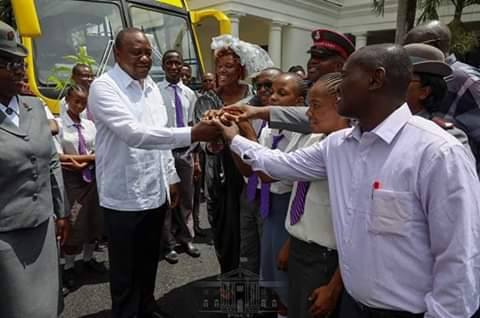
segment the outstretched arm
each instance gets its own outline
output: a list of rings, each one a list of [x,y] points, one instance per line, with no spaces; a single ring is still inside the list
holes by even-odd
[[[239,130],[236,124],[232,123],[228,126],[222,123],[220,119],[215,119],[214,123],[222,129],[225,140],[229,142],[231,150],[237,154],[243,161],[251,166],[254,171],[262,171],[274,179],[282,180],[303,181],[310,181],[327,177],[325,155],[325,150],[327,138],[321,142],[306,148],[300,149],[296,151],[288,153],[284,153],[278,150],[272,150],[257,143],[246,139],[246,138],[239,136]]]

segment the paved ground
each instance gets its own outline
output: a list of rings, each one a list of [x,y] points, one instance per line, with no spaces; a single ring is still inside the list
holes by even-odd
[[[213,246],[209,244],[211,239],[207,238],[202,240],[197,240],[196,244],[202,254],[200,258],[194,259],[183,253],[180,256],[179,264],[172,265],[162,260],[159,265],[157,276],[155,296],[162,308],[174,318],[199,317],[192,306],[192,302],[190,298],[199,291],[190,283],[219,273],[219,268]],[[110,317],[110,308],[111,304],[109,294],[108,275],[97,275],[89,273],[83,273],[79,281],[79,287],[68,295],[65,300],[64,318],[104,318]],[[205,206],[203,204],[201,214],[202,228],[209,228],[206,218]]]

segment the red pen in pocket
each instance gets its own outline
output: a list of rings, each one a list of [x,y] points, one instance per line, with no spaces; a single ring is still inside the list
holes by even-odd
[[[373,200],[373,195],[374,191],[379,190],[381,188],[381,184],[380,181],[376,180],[373,182],[372,189],[372,198]]]

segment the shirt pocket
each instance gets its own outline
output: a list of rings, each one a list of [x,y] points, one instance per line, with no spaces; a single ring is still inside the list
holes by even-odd
[[[415,199],[414,193],[410,192],[403,192],[387,190],[373,190],[371,211],[368,224],[368,231],[377,234],[386,234],[406,236],[409,235],[408,224],[412,217]]]
[[[160,193],[161,181],[161,173],[160,169],[159,162],[155,161],[150,161],[126,166],[127,191],[129,198],[146,198],[152,195]]]

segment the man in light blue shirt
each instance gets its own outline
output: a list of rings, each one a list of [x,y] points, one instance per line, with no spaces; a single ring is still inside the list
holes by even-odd
[[[412,115],[405,102],[406,91],[411,79],[411,64],[405,50],[399,46],[387,44],[366,47],[353,54],[344,67],[337,109],[340,115],[357,119],[359,125],[329,135],[325,140],[310,147],[287,153],[266,149],[239,136],[236,125],[226,126],[215,120],[224,131],[224,136],[231,141],[231,149],[256,170],[264,171],[274,178],[307,181],[327,177],[331,197],[332,215],[345,293],[341,309],[341,318],[392,317],[464,318],[470,317],[478,306],[479,283],[480,187],[473,157],[456,139],[428,120]]]

